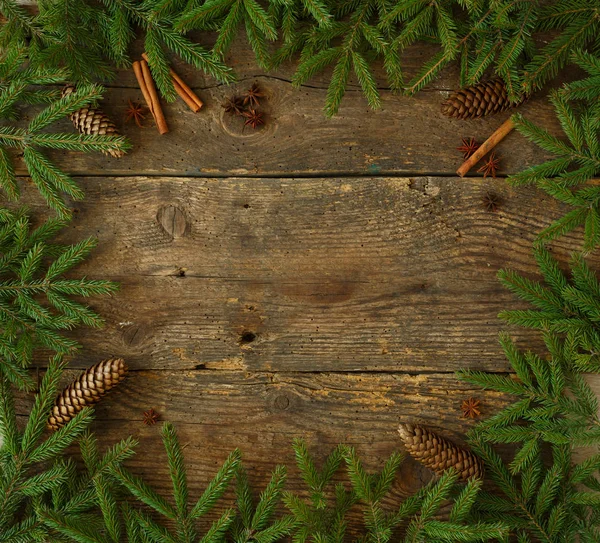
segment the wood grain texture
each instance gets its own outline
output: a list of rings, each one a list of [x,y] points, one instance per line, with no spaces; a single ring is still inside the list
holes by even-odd
[[[415,422],[429,426],[458,443],[475,422],[462,419],[461,401],[474,395],[482,400],[482,414],[488,416],[506,404],[507,398],[492,392],[483,392],[457,380],[452,374],[411,375],[399,373],[391,374],[349,373],[289,374],[203,371],[134,371],[98,405],[95,427],[102,447],[106,447],[125,436],[134,435],[139,441],[138,453],[129,463],[134,471],[143,475],[155,487],[168,495],[171,483],[165,465],[159,425],[148,427],[142,424],[142,412],[152,407],[161,414],[161,419],[175,423],[184,445],[192,496],[199,494],[232,449],[239,447],[254,482],[263,486],[275,464],[286,464],[290,470],[289,490],[303,490],[290,444],[296,436],[304,439],[320,461],[340,442],[354,446],[369,470],[381,469],[388,455],[402,447],[397,431],[398,423]],[[398,500],[412,493],[430,477],[430,472],[408,458],[401,470],[394,495]],[[19,413],[27,413],[29,398],[21,398],[16,408]],[[65,382],[79,374],[71,371],[65,378]]]
[[[512,112],[471,121],[449,119],[441,115],[440,104],[458,84],[457,70],[449,67],[433,85],[412,98],[394,95],[386,88],[381,66],[374,69],[382,88],[382,110],[372,111],[368,106],[358,84],[351,81],[338,116],[329,120],[324,117],[323,108],[330,72],[325,72],[297,90],[290,83],[296,64],[290,63],[268,76],[260,72],[244,39],[238,38],[228,60],[238,74],[239,81],[232,86],[218,85],[187,66],[174,61],[174,66],[205,103],[205,107],[196,115],[180,100],[163,106],[170,129],[170,134],[160,137],[151,125],[141,131],[134,123],[124,124],[125,113],[129,100],[144,102],[131,71],[120,72],[117,85],[108,89],[102,107],[130,139],[135,148],[123,159],[108,159],[101,154],[87,155],[70,152],[53,153],[53,158],[68,172],[83,175],[125,175],[230,176],[234,175],[263,176],[333,175],[441,174],[452,175],[463,160],[456,148],[464,137],[473,137],[483,142]],[[256,130],[244,126],[243,119],[226,114],[220,105],[227,97],[244,92],[256,80],[268,96],[261,107],[266,114],[266,125]],[[514,132],[497,149],[501,159],[500,174],[515,173],[546,158],[546,153]],[[546,94],[538,94],[518,110],[559,136],[561,132]],[[411,48],[405,55],[407,79],[433,54],[435,48],[423,45]],[[72,127],[66,119],[58,128],[72,133]],[[201,36],[200,43],[211,43],[211,36]],[[34,114],[34,109],[27,109],[27,117]],[[569,71],[562,78],[570,78]],[[18,171],[25,173],[21,164]]]
[[[506,327],[495,317],[501,309],[527,307],[502,288],[496,278],[497,269],[508,266],[532,277],[538,272],[530,250],[535,234],[567,210],[532,188],[511,189],[504,181],[452,177],[463,159],[456,149],[462,136],[485,140],[510,114],[468,122],[443,118],[439,105],[458,84],[457,71],[450,69],[414,99],[391,95],[377,66],[383,109],[371,112],[355,81],[351,81],[338,118],[326,121],[322,112],[330,72],[321,73],[299,90],[292,89],[293,63],[267,76],[257,69],[245,40],[238,38],[228,59],[240,77],[234,86],[219,85],[177,61],[172,65],[206,104],[196,115],[180,101],[164,106],[171,133],[160,138],[152,126],[144,129],[123,122],[127,100],[142,100],[132,72],[121,72],[102,105],[133,143],[135,149],[122,160],[74,153],[53,153],[58,165],[79,177],[87,199],[75,204],[75,218],[61,239],[73,243],[89,235],[99,238],[98,250],[74,274],[119,281],[123,289],[110,298],[95,298],[91,304],[108,320],[105,330],[79,329],[74,335],[85,347],[70,366],[83,369],[110,355],[124,356],[132,370],[128,380],[98,405],[96,428],[103,448],[131,433],[140,440],[139,452],[130,463],[131,469],[167,495],[170,487],[158,426],[144,427],[141,413],[151,407],[176,424],[185,447],[191,495],[197,498],[234,446],[241,449],[255,489],[263,488],[273,467],[280,462],[289,465],[289,490],[302,491],[290,444],[294,437],[304,437],[320,460],[340,441],[356,446],[368,469],[377,469],[400,444],[396,429],[399,422],[422,423],[457,441],[474,423],[461,419],[460,402],[470,396],[481,398],[483,416],[491,415],[508,401],[504,396],[475,389],[457,381],[452,371],[467,367],[503,372],[510,370],[497,343],[498,332]],[[253,131],[219,107],[226,97],[243,91],[256,80],[267,93],[265,129]],[[498,148],[503,176],[546,159],[545,154],[514,132]],[[427,481],[431,474],[409,459],[403,466],[389,502],[392,507]],[[561,134],[550,103],[540,94],[519,110],[554,133]],[[432,46],[417,46],[404,52],[407,81],[434,52]],[[561,239],[552,248],[563,263],[581,243],[580,231]],[[543,350],[536,333],[510,328],[521,347]],[[39,216],[48,214],[45,206],[25,181],[25,200]],[[489,191],[502,198],[498,212],[486,212],[480,199]],[[32,399],[20,396],[17,411],[25,418]],[[201,35],[199,42],[209,45],[215,36]],[[73,131],[67,119],[58,128]],[[26,121],[36,110],[25,110]]]
[[[244,85],[253,78],[265,75],[264,71],[257,65],[254,54],[243,32],[236,36],[225,58],[225,63],[233,69],[237,79],[236,84]],[[440,50],[435,44],[417,43],[405,48],[401,54],[401,61],[406,82],[419,73],[424,64]],[[220,86],[215,80],[171,54],[170,61],[172,66],[176,71],[190,86],[202,90]],[[429,85],[429,89],[450,90],[456,85],[457,73],[452,65],[441,71],[440,76]],[[287,82],[291,81],[296,70],[298,57],[286,62],[276,69],[269,72],[269,76]],[[303,87],[326,89],[329,84],[333,68],[331,67],[314,75]],[[217,38],[217,33],[202,31],[191,31],[189,35],[191,39],[206,48],[211,48]],[[132,70],[120,70],[116,81],[109,86],[118,87],[138,87]],[[388,90],[386,74],[381,60],[376,60],[371,66],[380,90]],[[131,52],[132,58],[140,58],[143,51],[143,41],[139,39],[132,43]],[[347,86],[351,91],[358,91],[361,85],[351,76]],[[276,44],[271,44],[271,50],[276,51]]]
[[[359,92],[348,92],[339,116],[328,121],[322,114],[324,90],[314,88],[293,89],[289,83],[273,78],[256,78],[269,96],[265,110],[266,124],[257,130],[245,126],[242,118],[227,114],[220,105],[235,89],[216,87],[199,93],[206,106],[196,115],[181,101],[163,106],[171,132],[161,137],[151,125],[142,131],[133,124],[123,123],[128,100],[142,101],[141,92],[135,89],[109,89],[102,107],[117,123],[133,144],[133,150],[121,159],[106,158],[100,154],[86,155],[73,152],[58,152],[50,154],[62,168],[74,174],[89,175],[118,175],[139,174],[197,176],[329,175],[350,174],[363,175],[453,173],[461,163],[462,156],[456,149],[464,136],[483,141],[509,116],[509,112],[476,121],[459,121],[442,117],[438,106],[447,95],[447,91],[427,91],[412,99],[384,93],[382,110],[375,112],[370,110]],[[541,161],[548,155],[516,132],[497,147],[502,160],[500,174],[510,174]],[[522,108],[523,113],[560,134],[551,105],[545,100],[535,98]],[[56,126],[71,133],[68,121]]]
[[[504,326],[495,315],[508,307],[525,307],[497,282],[496,273],[502,266],[530,274],[537,273],[530,246],[536,233],[566,210],[533,189],[512,189],[502,181],[461,180],[454,178],[378,178],[288,179],[88,178],[80,180],[87,196],[62,240],[72,242],[91,235],[100,239],[97,251],[76,273],[120,281],[123,290],[111,297],[94,299],[93,306],[108,319],[105,330],[77,332],[86,348],[77,363],[82,368],[107,355],[125,356],[134,368],[189,369],[200,368],[253,371],[386,371],[437,372],[472,367],[504,372],[508,367],[496,340]],[[564,238],[554,249],[562,261],[580,242],[580,232]],[[541,344],[537,334],[514,328],[513,333],[523,346],[538,348]],[[503,202],[498,212],[487,212],[481,201],[486,192],[495,192]],[[33,207],[43,205],[32,198]]]
[[[461,402],[468,397],[475,397],[481,400],[482,417],[489,416],[508,404],[509,398],[504,395],[475,388],[446,373],[411,375],[403,373],[374,374],[370,373],[272,373],[200,371],[141,371],[133,372],[97,405],[94,429],[103,450],[129,434],[139,441],[138,452],[128,463],[129,467],[166,496],[171,495],[171,482],[164,459],[165,455],[160,438],[160,423],[149,428],[142,423],[143,412],[151,407],[160,413],[161,421],[169,420],[176,425],[184,450],[191,496],[198,497],[230,452],[236,447],[240,449],[255,490],[263,488],[276,464],[284,464],[289,468],[286,489],[302,493],[306,490],[296,466],[291,445],[294,438],[303,438],[320,463],[339,442],[354,446],[367,470],[380,470],[392,451],[404,450],[397,433],[397,424],[410,422],[425,425],[459,444],[464,444],[464,434],[478,422],[462,418]],[[385,504],[392,509],[432,478],[433,474],[408,456],[401,468]],[[20,395],[17,402],[17,413],[24,415],[30,410],[31,397]],[[80,373],[68,370],[63,379],[66,384]],[[595,390],[600,390],[599,378],[591,379]],[[503,455],[510,457],[510,452],[500,447]],[[574,456],[579,457],[586,451],[576,451]],[[357,524],[357,510],[351,518]],[[233,498],[229,492],[225,504]]]

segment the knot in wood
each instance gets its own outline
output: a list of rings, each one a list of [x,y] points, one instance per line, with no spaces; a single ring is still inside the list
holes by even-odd
[[[186,232],[188,224],[183,211],[179,208],[173,205],[168,205],[160,208],[157,215],[157,220],[166,233],[175,238],[179,238],[184,236]]]
[[[245,344],[249,344],[253,342],[257,339],[257,335],[254,332],[250,331],[245,331],[241,334],[240,338],[239,343],[243,345]]]
[[[124,343],[129,347],[134,347],[138,346],[143,343],[146,336],[145,330],[143,325],[133,325],[129,326],[124,330],[122,335]]]
[[[288,408],[290,404],[290,400],[289,399],[286,395],[280,394],[275,398],[274,403],[274,404],[277,409],[284,410]]]

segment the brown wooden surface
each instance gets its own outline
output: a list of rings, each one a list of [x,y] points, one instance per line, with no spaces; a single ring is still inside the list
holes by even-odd
[[[413,98],[393,94],[382,85],[382,110],[371,111],[356,82],[351,80],[338,116],[332,119],[325,119],[323,109],[330,71],[320,74],[299,90],[290,85],[296,64],[289,63],[272,73],[264,74],[255,65],[252,52],[243,40],[238,40],[230,54],[229,61],[236,71],[238,82],[230,86],[220,85],[184,64],[172,63],[177,71],[206,104],[199,113],[192,113],[181,99],[171,104],[162,104],[171,132],[159,138],[154,125],[141,130],[133,123],[123,124],[129,99],[145,103],[132,71],[122,71],[117,81],[109,86],[102,107],[114,117],[135,147],[125,159],[107,158],[101,154],[57,153],[53,155],[59,164],[73,173],[84,175],[172,175],[192,177],[220,176],[377,175],[453,175],[462,161],[456,149],[462,137],[473,136],[482,142],[509,116],[509,112],[469,122],[445,118],[440,111],[440,104],[459,83],[456,71],[449,68],[430,86]],[[228,96],[243,93],[253,82],[257,82],[268,96],[260,108],[266,113],[267,124],[257,131],[244,126],[242,119],[226,114],[220,106]],[[502,157],[501,174],[514,173],[547,156],[539,148],[515,132],[497,147]],[[522,113],[551,129],[560,130],[544,91],[536,95],[519,109]],[[432,46],[410,47],[403,57],[407,81],[436,50]],[[376,66],[379,81],[384,83],[383,70]],[[61,127],[71,131],[70,122],[65,119]]]
[[[102,356],[123,355],[134,369],[195,369],[316,372],[321,371],[452,371],[466,366],[495,371],[509,370],[496,341],[503,324],[495,317],[502,309],[519,304],[499,283],[495,275],[501,266],[535,274],[531,250],[534,233],[564,211],[532,189],[511,189],[504,181],[446,178],[215,179],[130,177],[81,179],[87,200],[76,205],[77,212],[64,241],[74,241],[90,235],[99,238],[99,249],[77,272],[120,281],[123,290],[112,297],[94,299],[94,305],[108,321],[104,330],[79,332],[86,347],[77,364],[83,368]],[[488,212],[480,200],[489,191],[503,199],[498,212]],[[515,336],[530,344],[540,345],[534,334],[515,329]],[[562,248],[578,244],[578,235],[564,238]]]
[[[446,90],[428,90],[413,98],[397,96],[383,90],[382,110],[374,112],[369,109],[359,90],[347,91],[339,116],[328,121],[322,112],[326,89],[309,87],[294,91],[289,82],[272,77],[260,76],[231,87],[221,86],[197,91],[206,106],[198,113],[192,113],[181,100],[163,107],[170,130],[169,134],[159,137],[155,127],[150,125],[141,131],[134,123],[123,126],[123,131],[131,140],[135,149],[124,159],[106,158],[101,154],[89,156],[79,153],[57,153],[53,155],[61,166],[79,175],[129,175],[143,173],[147,175],[172,175],[192,177],[219,176],[378,175],[395,174],[406,175],[453,174],[461,163],[461,154],[455,150],[462,136],[472,136],[483,142],[509,115],[509,111],[480,121],[468,122],[442,117],[439,105],[448,94]],[[242,92],[254,81],[258,81],[269,97],[265,109],[267,122],[263,128],[256,130],[244,126],[243,119],[226,114],[220,104],[234,92]],[[515,132],[497,147],[502,156],[501,173],[514,173],[546,156],[534,145]],[[144,102],[138,88],[110,88],[101,107],[122,121],[129,100]],[[557,126],[551,106],[544,96],[538,96],[522,107],[523,112],[550,127]],[[69,120],[62,122],[64,130],[70,130]]]
[[[170,479],[157,458],[162,458],[158,428],[141,425],[142,411],[152,407],[177,425],[186,448],[192,492],[198,494],[232,448],[240,446],[254,482],[261,487],[276,463],[293,464],[290,442],[303,436],[320,459],[340,441],[355,445],[369,468],[378,467],[399,444],[396,429],[398,422],[419,422],[433,426],[451,437],[460,438],[473,424],[461,418],[460,402],[473,394],[482,399],[483,415],[493,414],[508,399],[459,383],[452,372],[464,366],[505,373],[509,368],[496,341],[503,324],[495,317],[501,309],[524,307],[495,280],[499,267],[511,267],[531,276],[537,271],[530,250],[535,233],[565,212],[552,200],[532,188],[511,188],[505,181],[453,176],[462,159],[456,149],[462,136],[488,137],[509,114],[473,122],[450,121],[439,114],[439,104],[458,81],[452,69],[413,100],[382,91],[383,111],[371,112],[353,83],[335,120],[326,120],[322,115],[327,73],[299,90],[291,89],[292,65],[266,77],[255,68],[242,41],[231,54],[241,81],[233,87],[218,85],[179,65],[177,70],[206,103],[200,113],[193,115],[181,101],[164,107],[172,132],[160,138],[153,126],[142,129],[121,122],[128,99],[142,99],[132,73],[124,73],[108,91],[103,108],[117,120],[136,148],[122,160],[71,153],[55,155],[61,166],[78,177],[87,198],[74,204],[75,218],[61,239],[69,243],[91,235],[99,238],[99,247],[77,273],[120,281],[122,290],[109,298],[95,298],[92,304],[108,321],[103,331],[78,330],[75,335],[85,346],[71,367],[83,368],[111,354],[125,357],[132,370],[127,382],[99,405],[96,426],[104,446],[130,433],[140,438],[140,451],[130,466],[166,492]],[[223,113],[222,99],[251,85],[256,80],[269,94],[267,127],[255,132]],[[504,175],[543,160],[539,149],[514,132],[498,147]],[[521,111],[558,135],[558,126],[546,97],[536,95]],[[414,491],[429,475],[408,460],[396,485],[397,498]],[[554,245],[563,263],[582,240],[579,231]],[[432,53],[422,46],[406,53],[408,75]],[[510,329],[521,346],[542,349],[534,333]],[[481,199],[488,191],[502,197],[498,212],[485,211]],[[47,212],[34,191],[26,189],[26,200],[39,215]],[[292,467],[289,488],[299,489],[298,474]],[[27,400],[18,407],[25,414]]]
[[[156,466],[156,457],[164,457],[159,437],[159,426],[147,427],[141,421],[143,411],[152,407],[161,413],[161,419],[175,422],[181,435],[191,475],[200,472],[202,477],[191,476],[192,487],[197,494],[219,464],[235,446],[239,447],[252,472],[266,476],[277,463],[287,463],[293,475],[291,486],[297,490],[301,486],[294,468],[290,442],[297,437],[306,438],[319,459],[341,442],[355,446],[371,469],[379,467],[398,445],[397,425],[401,422],[416,422],[439,429],[458,441],[474,422],[462,419],[460,404],[463,398],[474,394],[480,396],[480,391],[457,380],[452,374],[440,373],[413,375],[402,373],[321,372],[315,373],[281,372],[173,371],[140,370],[134,372],[97,407],[99,436],[106,444],[130,434],[140,439],[140,452],[131,463],[144,472],[152,483],[166,492],[170,483],[163,466]],[[506,399],[496,393],[488,393],[482,403],[482,413],[489,415],[506,403]],[[416,464],[408,460],[402,475],[410,481],[427,475],[425,471],[415,470]],[[18,406],[24,411],[28,402],[24,401]],[[407,483],[404,492],[414,491]],[[73,370],[69,377],[79,375]]]

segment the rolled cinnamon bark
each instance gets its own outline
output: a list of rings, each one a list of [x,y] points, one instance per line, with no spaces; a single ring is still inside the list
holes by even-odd
[[[170,68],[170,74],[173,79],[174,85],[178,93],[181,97],[189,106],[194,112],[198,112],[203,106],[203,102],[183,80]],[[189,104],[188,98],[195,105],[193,106]],[[181,92],[177,89],[179,85]]]
[[[153,112],[158,130],[161,135],[168,133],[169,129],[161,107],[160,102],[148,64],[146,60],[140,61],[144,81],[151,99],[152,107],[151,111]]]
[[[197,112],[203,107],[203,102],[172,68],[169,67],[169,72],[173,81],[174,87],[177,93],[184,101],[192,111]],[[146,53],[142,53],[142,57],[148,62],[148,58]]]
[[[141,65],[140,61],[134,61],[132,66],[139,86],[141,90],[147,106],[154,118],[155,116],[152,106],[152,101],[146,85],[142,71]]]
[[[198,112],[202,107],[196,103],[185,91],[181,86],[176,79],[173,79],[173,84],[175,89],[178,94],[193,112]]]
[[[475,165],[482,158],[488,153],[514,129],[514,124],[511,118],[510,118],[502,124],[461,166],[457,171],[457,173],[460,177],[464,177]]]

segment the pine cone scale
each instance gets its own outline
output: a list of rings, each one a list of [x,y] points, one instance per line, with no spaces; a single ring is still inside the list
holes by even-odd
[[[110,135],[119,136],[120,133],[113,121],[99,108],[85,107],[73,112],[69,117],[75,127],[81,134],[92,135]],[[122,151],[112,150],[104,153],[116,158],[120,158],[126,154]],[[67,85],[64,89],[62,95],[67,96],[75,91],[74,85]]]
[[[520,100],[516,102],[511,102],[508,96],[508,92],[502,79],[498,78],[494,78],[453,92],[442,104],[441,111],[446,116],[461,119],[466,119],[479,118],[484,116],[501,112],[512,107],[516,107],[525,101],[525,96]]]
[[[464,449],[445,439],[424,427],[407,424],[401,425],[398,430],[407,450],[412,457],[439,475],[451,468],[455,469],[462,481],[467,481],[472,478],[483,478],[484,470],[482,461],[470,451]]]
[[[87,370],[75,381],[65,388],[56,400],[47,423],[48,428],[56,431],[68,422],[85,407],[97,403],[101,398],[105,394],[124,379],[127,371],[126,363],[120,358],[111,358],[98,363]]]

